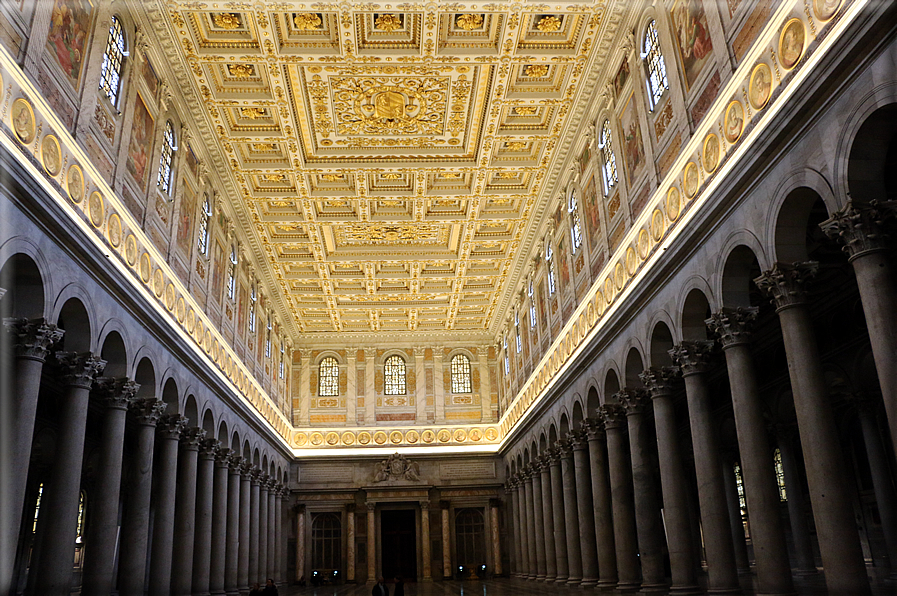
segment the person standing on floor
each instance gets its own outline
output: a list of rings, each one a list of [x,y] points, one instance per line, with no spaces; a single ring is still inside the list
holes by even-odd
[[[393,596],[404,596],[404,583],[399,575],[394,578],[395,584]]]
[[[279,596],[278,590],[272,578],[268,578],[266,584],[265,588],[261,592],[262,596]]]
[[[389,596],[389,590],[385,583],[383,577],[379,577],[377,583],[373,586],[372,591],[372,596]]]

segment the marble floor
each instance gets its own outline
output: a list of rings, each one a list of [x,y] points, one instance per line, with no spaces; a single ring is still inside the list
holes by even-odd
[[[582,594],[586,592],[606,593],[574,587],[559,586],[524,580],[503,578],[494,580],[482,581],[415,583],[406,584],[405,591],[406,596],[544,596],[548,594]],[[312,587],[301,588],[295,587],[282,588],[280,592],[281,596],[368,596],[371,592],[371,585],[353,585]],[[828,595],[821,575],[795,579],[797,593],[801,596],[821,596]],[[897,583],[881,583],[875,580],[873,588],[873,596],[897,596]],[[745,596],[756,594],[751,583],[751,577],[741,577]],[[389,584],[391,594],[393,585]]]

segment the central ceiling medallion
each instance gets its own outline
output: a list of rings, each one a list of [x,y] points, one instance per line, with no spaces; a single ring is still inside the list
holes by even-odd
[[[405,77],[401,78],[374,77],[358,78],[332,78],[332,85],[335,92],[334,107],[338,115],[337,125],[339,135],[390,135],[443,134],[449,83],[449,79],[444,77],[422,78]]]
[[[448,226],[436,224],[406,223],[392,223],[388,224],[347,224],[336,227],[335,232],[337,245],[423,245],[446,244],[449,231]]]
[[[296,29],[302,31],[308,31],[322,28],[323,21],[317,13],[298,13],[293,16],[293,23]]]
[[[374,21],[375,29],[387,32],[392,32],[401,29],[403,26],[401,15],[391,14],[379,14]]]

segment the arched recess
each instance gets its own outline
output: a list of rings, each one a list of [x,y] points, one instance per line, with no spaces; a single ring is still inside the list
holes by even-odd
[[[751,248],[740,244],[734,248],[728,256],[724,265],[721,283],[722,293],[722,305],[730,308],[759,306],[770,302],[763,298],[753,281],[762,273],[756,256]]]
[[[544,432],[541,432],[539,439],[539,452],[544,455],[546,453],[548,446],[547,438]]]
[[[549,428],[548,440],[549,446],[553,446],[557,443],[558,439],[558,432],[557,427],[553,422]]]
[[[79,298],[70,298],[62,306],[56,323],[59,328],[64,329],[65,333],[59,343],[59,351],[87,352],[91,350],[92,341],[90,320],[87,309]]]
[[[523,467],[528,466],[531,460],[530,457],[530,451],[529,447],[528,447],[524,449],[523,456]]]
[[[560,418],[559,431],[561,439],[565,439],[567,434],[570,430],[569,420],[566,413],[563,413]]]
[[[31,319],[45,316],[45,292],[44,281],[36,262],[30,256],[19,253],[8,259],[0,270],[0,287],[5,288],[7,292],[0,301],[0,313],[3,317],[26,318]]]
[[[100,357],[107,362],[103,372],[103,376],[116,378],[126,376],[127,372],[128,359],[124,342],[118,331],[111,331],[105,336],[100,353]]]
[[[616,371],[609,369],[606,374],[604,386],[604,403],[617,401],[615,396],[620,390],[620,383]]]
[[[239,432],[235,429],[232,436],[231,443],[231,448],[235,455],[241,455],[240,443],[240,439]]]
[[[641,354],[634,345],[629,351],[626,357],[625,372],[625,387],[632,389],[644,387],[639,376],[645,369]]]
[[[654,327],[651,337],[650,350],[651,366],[657,368],[668,366],[672,366],[673,362],[669,352],[673,347],[673,338],[669,327],[664,321],[658,321]]]
[[[218,426],[218,432],[216,437],[219,442],[223,448],[229,447],[228,438],[228,427],[226,422],[223,419]]]
[[[134,381],[140,385],[137,393],[137,397],[155,397],[157,389],[156,385],[155,370],[151,360],[147,357],[143,357],[139,362],[135,370]]]
[[[879,108],[869,115],[860,127],[851,145],[847,166],[847,187],[852,199],[865,202],[873,200],[883,201],[897,199],[897,102]]]
[[[269,466],[267,454],[262,455],[261,465],[260,466],[263,472],[263,473],[268,474],[269,472]]]
[[[576,400],[573,407],[572,418],[572,426],[573,430],[580,430],[584,417],[583,413],[583,409],[579,400]]]
[[[171,378],[169,378],[164,385],[162,393],[162,399],[167,404],[166,413],[169,414],[177,414],[181,413],[178,390],[175,380]]]
[[[827,238],[818,225],[829,218],[829,212],[823,199],[816,190],[803,186],[795,188],[788,193],[776,217],[774,236],[774,257],[776,261],[787,263],[802,262],[812,260],[823,262],[836,262],[842,258],[842,253],[838,244]]]
[[[256,467],[259,467],[261,463],[260,458],[260,452],[258,448],[259,447],[255,447],[253,451],[252,462]]]
[[[192,393],[186,397],[184,411],[184,415],[188,418],[187,427],[196,427],[200,425],[200,419],[196,399]]]
[[[594,386],[590,386],[588,392],[587,397],[586,416],[589,417],[597,415],[597,409],[601,406],[598,391]]]
[[[201,428],[206,432],[206,438],[215,438],[215,429],[214,418],[212,413],[210,409],[207,409],[203,415]]]
[[[248,439],[245,439],[244,441],[242,453],[243,458],[249,463],[252,463],[252,453],[250,444]]]
[[[711,310],[709,302],[705,294],[700,289],[694,288],[688,294],[683,305],[682,318],[682,337],[686,340],[706,340],[708,337],[708,331],[705,322],[711,315]]]

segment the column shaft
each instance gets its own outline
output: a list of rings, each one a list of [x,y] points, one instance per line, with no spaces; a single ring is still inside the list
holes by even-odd
[[[493,567],[492,572],[493,576],[501,576],[503,571],[499,521],[499,508],[497,500],[493,500],[490,505],[490,516],[491,538],[493,558]]]
[[[789,518],[795,551],[797,572],[802,575],[817,573],[817,570],[805,507],[805,495],[798,468],[798,462],[793,450],[791,431],[780,428],[778,440],[786,489]]]
[[[897,509],[897,498],[889,472],[885,447],[875,417],[874,405],[869,403],[859,405],[859,415],[875,493],[877,506],[880,514],[882,530],[884,535],[893,577],[897,570]]]
[[[67,387],[59,405],[59,426],[55,454],[48,481],[43,490],[38,532],[41,550],[33,572],[36,576],[34,593],[43,596],[69,596],[72,585],[73,550],[76,538],[82,466],[89,394],[93,378],[106,364],[91,354],[66,353],[57,355],[65,370]]]
[[[591,487],[588,441],[584,431],[578,433],[572,438],[576,496],[583,576],[581,586],[586,587],[596,586],[598,582],[598,559],[595,529],[594,508]]]
[[[212,522],[210,554],[209,592],[214,596],[220,596],[225,594],[225,585],[226,553],[228,542],[228,516],[229,478],[228,461],[232,450],[225,448],[221,448],[216,455],[214,467],[212,517]]]
[[[577,503],[575,470],[572,446],[566,442],[562,448],[561,466],[563,485],[564,512],[566,532],[569,576],[566,585],[579,585],[583,580],[582,563],[582,552],[578,519],[579,511]]]
[[[224,589],[227,596],[235,596],[239,593],[238,578],[239,574],[238,570],[239,564],[238,554],[240,542],[241,483],[240,468],[243,459],[233,452],[228,459],[227,506],[227,521],[224,576]]]
[[[240,483],[240,494],[239,503],[240,507],[239,522],[239,537],[237,563],[238,567],[237,578],[237,590],[243,593],[248,593],[249,588],[250,550],[251,500],[251,464],[245,460],[240,465],[241,478]]]
[[[283,576],[284,549],[283,532],[283,504],[285,497],[281,486],[276,493],[275,502],[275,542],[273,575],[277,585],[285,584]],[[354,535],[351,544],[353,548],[352,553],[354,559]]]
[[[541,476],[537,464],[534,464],[531,472],[532,482],[533,500],[532,504],[533,510],[532,522],[535,540],[536,552],[536,559],[537,579],[545,581],[547,568],[544,526],[542,497]]]
[[[451,572],[452,570],[451,563],[450,538],[449,511],[447,503],[441,510],[441,520],[443,559],[443,575],[445,579],[449,579],[452,577]]]
[[[205,596],[209,594],[209,588],[211,572],[211,556],[213,521],[214,491],[215,459],[219,443],[214,439],[205,439],[202,443],[197,465],[195,514],[195,526],[193,552],[192,585],[192,595],[197,596]]]
[[[265,575],[265,581],[269,578],[274,580],[274,572],[276,545],[276,501],[275,488],[273,482],[269,487],[268,495],[267,522],[267,531],[268,535],[267,546],[267,563]]]
[[[299,505],[297,508],[297,519],[296,526],[297,530],[295,572],[297,581],[307,581],[306,573],[305,556],[307,538],[306,533],[306,514],[304,505]]]
[[[168,596],[171,591],[172,563],[176,496],[179,437],[187,422],[186,418],[176,414],[163,416],[159,424],[160,433],[156,442],[158,446],[156,469],[153,478],[153,504],[155,505],[153,525],[149,577],[149,596]]]
[[[156,426],[166,405],[163,401],[151,398],[137,400],[131,404],[137,422],[134,455],[129,467],[130,473],[128,495],[125,501],[122,523],[118,586],[120,596],[143,596],[146,578],[147,556],[149,541],[149,525],[153,477],[152,473]]]
[[[86,556],[82,581],[82,595],[87,596],[108,596],[116,585],[113,576],[118,532],[120,492],[122,482],[122,462],[127,408],[140,386],[126,379],[104,379],[98,379],[99,390],[105,394],[105,408],[101,440],[102,446],[98,471],[99,476],[95,493],[93,516],[85,541]]]
[[[602,425],[592,419],[587,419],[585,423],[588,436],[591,485],[595,528],[599,578],[598,585],[600,589],[609,589],[617,584],[617,568],[614,542],[613,519],[611,499],[611,491],[608,478],[608,468],[605,433]]]
[[[535,537],[535,529],[533,521],[533,496],[532,477],[528,469],[524,478],[524,521],[526,532],[525,549],[526,547],[526,579],[536,579],[538,575],[537,559]]]
[[[265,474],[259,486],[259,507],[258,512],[259,516],[258,533],[258,568],[255,581],[264,586],[267,578],[268,548],[268,533],[269,527],[268,523],[269,495],[267,474]]]
[[[724,482],[729,519],[736,565],[739,573],[750,573],[750,565],[746,545],[746,538],[742,516],[739,497],[733,463],[722,461],[721,473]]]
[[[555,449],[549,452],[550,466],[551,493],[553,522],[555,534],[555,549],[557,561],[557,574],[556,583],[565,584],[569,578],[569,560],[567,546],[566,522],[564,512],[564,498],[563,483],[559,450]]]
[[[554,530],[554,522],[552,508],[551,493],[550,464],[548,458],[543,458],[540,464],[539,472],[542,501],[542,515],[546,562],[546,581],[552,582],[557,579],[557,560]]]
[[[375,518],[375,503],[368,503],[367,520],[367,583],[376,583],[377,579],[376,553],[375,536],[376,531]]]
[[[432,580],[431,562],[430,535],[429,502],[421,502],[421,533],[422,555],[422,581],[427,582]]]
[[[346,581],[353,584],[356,580],[356,514],[355,505],[350,505],[347,510],[347,558]]]
[[[185,430],[182,434],[178,457],[177,478],[171,581],[171,595],[176,596],[187,596],[191,594],[196,522],[196,501],[197,489],[198,453],[201,441],[205,438],[205,431],[196,427]]]
[[[248,581],[250,585],[259,582],[260,574],[259,560],[260,548],[260,487],[259,485],[261,473],[256,467],[251,475],[251,487],[249,501],[250,505],[249,516],[249,524]]]

